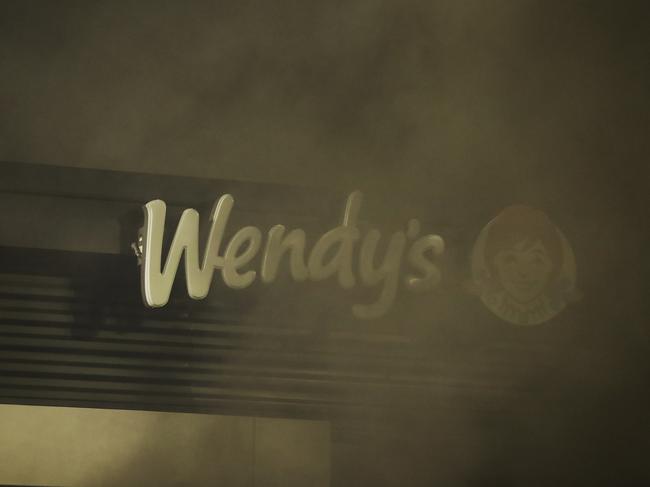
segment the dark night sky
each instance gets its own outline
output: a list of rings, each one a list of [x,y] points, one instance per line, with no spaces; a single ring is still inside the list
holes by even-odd
[[[389,192],[395,199],[411,199],[435,214],[456,222],[476,213],[488,216],[509,203],[522,202],[545,208],[564,229],[576,246],[586,304],[597,307],[585,315],[598,321],[563,382],[531,399],[530,410],[548,414],[546,427],[520,419],[524,431],[541,437],[539,471],[572,468],[570,458],[596,472],[610,458],[609,474],[641,478],[647,413],[644,385],[648,379],[646,290],[649,270],[642,249],[647,247],[650,103],[650,34],[646,2],[564,1],[354,1],[344,2],[68,2],[4,1],[0,7],[0,160],[321,186],[346,190],[359,187],[378,197]],[[503,447],[476,468],[494,471],[495,485],[511,485],[498,472],[518,450]],[[556,393],[564,398],[551,413],[539,404]]]

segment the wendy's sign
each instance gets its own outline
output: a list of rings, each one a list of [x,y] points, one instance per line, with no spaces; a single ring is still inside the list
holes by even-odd
[[[377,288],[377,297],[373,302],[356,304],[351,308],[354,316],[363,319],[377,318],[385,314],[394,301],[400,282],[413,291],[429,289],[440,282],[442,275],[435,261],[444,251],[445,246],[442,237],[435,235],[420,235],[420,225],[417,219],[409,220],[406,231],[396,231],[391,235],[383,252],[378,252],[378,246],[382,237],[378,230],[370,230],[363,235],[357,226],[362,197],[358,190],[348,197],[341,224],[322,235],[308,253],[306,246],[306,233],[300,229],[288,230],[280,223],[270,228],[266,236],[255,226],[246,226],[238,230],[228,242],[221,242],[234,204],[233,196],[225,194],[216,202],[210,215],[210,230],[204,248],[202,262],[199,262],[199,213],[193,209],[186,209],[182,214],[162,270],[162,247],[167,205],[161,200],[152,200],[144,206],[145,220],[141,235],[141,284],[144,303],[150,307],[162,307],[168,302],[173,282],[182,257],[184,254],[187,290],[192,299],[202,299],[207,296],[215,270],[219,270],[224,283],[230,288],[241,289],[248,287],[259,277],[263,283],[271,283],[275,280],[282,257],[287,254],[291,276],[296,281],[317,281],[335,277],[343,289],[350,289],[358,285]],[[261,252],[259,269],[251,269],[251,261]],[[405,262],[407,270],[402,270]]]
[[[187,209],[182,213],[163,267],[162,248],[167,206],[160,200],[152,200],[144,206],[145,220],[141,233],[141,285],[144,302],[148,307],[162,307],[168,302],[175,277],[183,255],[187,290],[190,297],[198,300],[207,297],[215,271],[220,271],[224,284],[233,289],[247,288],[258,278],[264,283],[272,283],[276,278],[283,257],[294,281],[318,281],[335,277],[342,289],[351,289],[358,285],[377,289],[376,298],[369,302],[352,305],[352,314],[361,319],[377,318],[385,314],[394,302],[400,284],[412,291],[431,289],[439,284],[442,278],[438,262],[445,249],[444,240],[438,235],[420,235],[419,220],[411,219],[404,230],[395,231],[382,248],[378,249],[382,236],[375,228],[362,234],[357,224],[363,195],[357,191],[348,196],[341,224],[323,234],[310,249],[306,249],[306,233],[301,229],[288,230],[280,224],[271,227],[265,236],[256,226],[241,227],[228,242],[222,242],[235,199],[227,193],[217,201],[210,214],[210,228],[203,252],[203,260],[199,261],[199,213],[193,209]],[[554,317],[577,295],[575,258],[567,239],[542,211],[523,206],[512,206],[505,209],[482,230],[475,243],[471,258],[472,288],[487,308],[504,320],[517,325],[536,325]],[[255,266],[252,261],[260,254],[259,264]]]

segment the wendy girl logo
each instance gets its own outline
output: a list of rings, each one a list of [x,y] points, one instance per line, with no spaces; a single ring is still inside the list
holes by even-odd
[[[527,326],[540,324],[552,318],[562,311],[570,301],[575,300],[578,294],[576,287],[576,267],[574,254],[567,239],[544,212],[525,206],[516,205],[506,208],[483,228],[474,246],[471,260],[473,287],[485,306],[500,318],[514,324]]]

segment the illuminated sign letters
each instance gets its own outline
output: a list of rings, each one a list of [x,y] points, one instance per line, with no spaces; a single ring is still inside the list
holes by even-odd
[[[434,259],[444,252],[444,240],[438,235],[420,235],[420,225],[417,219],[410,220],[405,231],[397,231],[392,234],[382,255],[377,255],[381,236],[379,230],[373,229],[362,235],[357,225],[362,196],[357,190],[348,197],[341,224],[322,235],[307,255],[305,231],[298,229],[288,230],[281,224],[270,228],[265,240],[258,227],[246,226],[238,230],[228,242],[221,242],[234,204],[234,198],[227,194],[222,196],[214,206],[210,216],[210,229],[204,249],[203,260],[199,262],[199,213],[192,208],[183,211],[163,266],[162,246],[166,214],[166,204],[160,200],[149,201],[144,207],[145,221],[142,231],[142,253],[141,280],[143,299],[148,307],[162,307],[168,302],[173,282],[183,255],[185,265],[187,292],[192,299],[202,299],[207,296],[215,270],[220,270],[223,281],[229,288],[242,289],[252,285],[259,272],[250,268],[252,260],[262,251],[259,275],[262,282],[270,283],[275,280],[282,257],[287,253],[290,273],[294,281],[318,281],[335,277],[342,288],[350,289],[357,285],[379,288],[375,302],[351,306],[354,316],[363,319],[377,318],[385,314],[394,301],[400,281],[402,264],[405,259],[410,271],[402,279],[406,287],[412,290],[426,290],[438,284],[442,275]],[[355,249],[358,245],[358,265],[354,263]],[[222,243],[225,247],[221,254]]]

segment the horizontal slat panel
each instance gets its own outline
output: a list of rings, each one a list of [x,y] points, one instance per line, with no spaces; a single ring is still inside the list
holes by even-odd
[[[147,310],[140,300],[134,260],[123,257],[21,250],[13,250],[11,270],[0,274],[0,401],[36,404],[73,404],[112,407],[308,417],[323,417],[334,411],[363,411],[380,406],[386,398],[407,404],[424,401],[437,407],[450,408],[459,401],[478,409],[497,409],[502,401],[518,392],[522,372],[512,367],[512,357],[532,352],[502,340],[476,349],[470,357],[421,349],[413,339],[399,333],[351,326],[342,322],[325,331],[298,315],[273,313],[272,303],[256,301],[256,291],[237,294],[219,290],[215,299],[193,302],[176,290],[167,308]],[[48,261],[47,272],[39,274],[34,263]],[[107,283],[97,283],[102,273],[109,272]],[[15,261],[24,258],[25,273]],[[118,276],[133,276],[123,281],[110,276]],[[538,344],[537,353],[544,354],[543,344]]]

